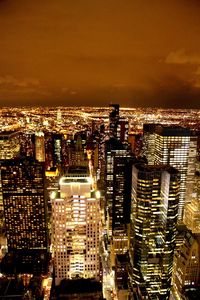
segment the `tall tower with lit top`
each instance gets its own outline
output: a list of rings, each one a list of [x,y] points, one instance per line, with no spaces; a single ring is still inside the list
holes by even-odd
[[[60,179],[60,198],[52,199],[52,216],[53,220],[52,224],[53,228],[52,232],[53,252],[55,264],[55,269],[56,285],[63,279],[66,278],[70,279],[78,277],[85,278],[99,277],[99,243],[100,221],[100,212],[99,193],[97,192],[91,194],[91,178],[83,175],[69,175]]]

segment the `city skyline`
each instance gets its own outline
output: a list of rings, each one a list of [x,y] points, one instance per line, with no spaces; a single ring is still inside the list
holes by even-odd
[[[139,299],[160,300],[190,300],[199,295],[200,265],[200,224],[199,219],[200,197],[200,159],[199,110],[169,109],[121,108],[116,102],[108,107],[37,107],[1,108],[0,123],[1,130],[0,135],[0,298],[13,298],[17,294],[20,299],[54,300],[59,299],[61,295],[67,299],[72,299],[117,300]]]
[[[173,1],[161,2],[157,0],[151,1],[128,1],[124,3],[120,1],[82,1],[78,0],[74,3],[62,0],[56,1],[23,1],[4,0],[0,2],[0,54],[0,106],[40,105],[47,106],[55,105],[78,106],[103,106],[113,102],[125,107],[169,107],[200,108],[200,59],[199,18],[200,6],[198,1]]]

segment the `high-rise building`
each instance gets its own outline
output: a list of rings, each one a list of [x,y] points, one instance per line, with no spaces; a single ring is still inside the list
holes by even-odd
[[[178,207],[180,180],[179,175],[177,170],[171,167],[163,166],[150,166],[139,164],[133,165],[132,186],[132,200],[131,221],[130,244],[130,254],[133,271],[132,277],[133,283],[139,286],[139,288],[145,288],[149,298],[147,299],[168,299],[171,285],[172,270],[173,258],[175,246],[176,227],[178,212]]]
[[[86,151],[84,151],[83,143],[81,135],[80,134],[76,136],[76,141],[75,139],[70,141],[70,143],[67,148],[68,156],[68,166],[78,166],[87,167],[88,165],[87,155]]]
[[[54,161],[54,166],[60,166],[62,162],[62,135],[60,134],[54,134],[53,137],[53,147],[54,153],[53,157]]]
[[[5,220],[6,233],[8,248],[8,252],[19,258],[20,263],[16,267],[18,273],[29,272],[45,272],[45,261],[47,257],[48,249],[48,240],[46,214],[46,204],[44,182],[44,164],[36,161],[31,158],[19,158],[2,161],[1,170],[3,201]]]
[[[151,124],[143,124],[143,150],[145,156],[146,156],[149,165],[154,165],[155,159],[155,137],[156,137],[155,133],[156,127],[160,124],[149,123]]]
[[[31,132],[22,132],[20,135],[20,155],[23,156],[28,156],[35,157],[35,135]]]
[[[112,137],[117,138],[117,130],[119,122],[119,104],[112,104],[109,106],[113,109],[112,110],[109,115],[109,136]]]
[[[112,104],[109,106],[113,109],[112,110],[109,115],[109,137],[111,138],[115,138],[119,141],[123,143],[127,143],[128,139],[129,122],[127,118],[121,117],[119,114],[119,104]]]
[[[191,233],[199,233],[200,235],[200,200],[198,199],[192,199],[191,203],[186,204],[184,214],[184,220],[183,218],[184,223],[187,227],[189,229],[193,232]]]
[[[11,131],[6,131],[0,132],[0,160],[11,159],[19,155],[20,153],[20,143],[19,141],[20,137],[20,133],[18,130],[15,130]]]
[[[174,258],[173,275],[173,290],[175,293],[175,295],[178,295],[179,299],[183,299],[184,287],[192,287],[194,288],[200,285],[200,243],[199,239],[194,236],[191,232],[187,231],[184,238],[183,242],[176,253]]]
[[[190,140],[190,144],[188,156],[188,165],[186,183],[186,189],[185,202],[186,204],[190,202],[192,199],[195,188],[195,182],[196,180],[195,175],[196,171],[197,153],[197,143],[198,141],[196,133],[191,131]]]
[[[57,125],[60,126],[61,126],[62,122],[62,113],[60,109],[58,109],[57,112]]]
[[[125,143],[129,142],[128,141],[128,137],[129,123],[128,119],[121,117],[120,117],[118,122],[117,131],[117,138],[120,142]]]
[[[128,253],[129,248],[129,244],[127,230],[126,226],[124,225],[125,226],[120,226],[119,228],[114,230],[112,238],[111,252],[115,255],[114,256],[118,255],[122,255]]]
[[[36,160],[38,160],[40,162],[45,162],[45,142],[44,133],[40,131],[35,133],[35,156]]]
[[[5,131],[0,132],[0,234],[4,232],[5,230],[4,214],[3,203],[2,187],[1,176],[1,165],[4,160],[7,160],[12,159],[20,155],[20,133],[18,129],[13,128],[13,130]]]
[[[131,185],[132,163],[133,158],[129,151],[125,148],[123,144],[116,139],[112,138],[105,142],[106,169],[106,207],[108,215],[108,220],[109,234],[111,237],[113,230],[123,224],[126,224],[130,222],[131,191]]]
[[[184,212],[184,220],[183,218],[184,223],[187,227],[189,229],[195,234],[200,234],[200,174],[198,170],[195,175],[195,186],[193,190],[192,199],[190,203],[186,204]],[[197,171],[199,168],[199,161],[197,165]]]
[[[189,129],[178,126],[165,126],[157,124],[149,124],[144,126],[144,144],[145,154],[147,158],[149,164],[167,164],[172,166],[179,170],[181,178],[180,192],[179,205],[179,211],[178,216],[181,221],[183,219],[183,215],[185,203],[191,201],[191,197],[192,191],[194,185],[195,165],[195,161],[197,153],[197,138],[191,135],[191,133]]]
[[[91,178],[83,175],[79,176],[77,174],[71,175],[70,174],[66,177],[62,177],[60,180],[60,198],[56,198],[52,200],[52,235],[53,251],[55,266],[55,272],[56,284],[59,284],[62,279],[66,278],[70,279],[78,277],[85,278],[99,277],[99,242],[100,220],[100,207],[99,198],[91,194]]]

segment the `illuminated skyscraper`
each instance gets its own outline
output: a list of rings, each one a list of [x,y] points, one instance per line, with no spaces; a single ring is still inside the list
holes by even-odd
[[[54,162],[54,166],[60,166],[62,162],[62,135],[60,134],[54,134],[53,137],[53,147],[54,153],[53,152],[54,156],[53,154]]]
[[[57,125],[60,126],[61,126],[62,122],[62,113],[60,109],[58,109],[57,112]]]
[[[151,164],[167,164],[172,166],[179,170],[181,178],[180,192],[179,205],[179,211],[178,215],[179,219],[183,220],[183,215],[185,203],[191,201],[191,195],[194,184],[195,166],[195,161],[197,153],[197,138],[191,135],[191,133],[189,129],[177,126],[167,126],[159,125],[149,124],[144,127],[145,131],[144,132],[145,154],[150,165]]]
[[[45,264],[45,260],[47,256],[48,248],[47,222],[46,219],[46,200],[44,194],[44,164],[37,162],[30,158],[16,159],[4,161],[1,168],[3,200],[5,220],[6,234],[9,254],[10,252],[15,256],[19,257],[20,264],[16,266],[18,273],[29,272],[44,272]]]
[[[158,125],[159,124],[144,124],[143,127],[143,147],[144,155],[146,156],[149,165],[154,165],[155,159],[155,139],[156,135],[155,134],[155,130]]]
[[[199,171],[197,171],[195,177],[195,185],[192,196],[193,196],[191,203],[186,204],[184,212],[184,223],[187,227],[189,229],[195,234],[200,234],[200,175]],[[198,170],[200,166],[199,162],[198,161],[197,168]]]
[[[183,288],[187,286],[191,286],[195,287],[199,286],[200,282],[200,241],[193,235],[188,231],[189,232],[186,232],[184,240],[182,244],[176,253],[174,260],[173,275],[173,290],[179,295],[179,299],[183,299]]]
[[[12,159],[20,154],[20,141],[19,143],[20,135],[19,137],[20,133],[18,130],[15,130],[11,131],[6,131],[0,132],[0,160]]]
[[[52,200],[52,233],[53,251],[55,266],[55,270],[56,284],[59,284],[62,279],[66,278],[71,279],[76,277],[89,278],[95,277],[98,278],[99,274],[99,253],[100,209],[99,198],[95,196],[91,195],[91,178],[86,176],[68,175],[70,176],[61,178],[60,183],[60,198],[56,198]]]
[[[195,188],[195,183],[196,179],[195,176],[196,170],[197,164],[196,166],[197,160],[197,146],[198,140],[195,132],[191,132],[190,141],[190,146],[188,156],[188,165],[186,183],[186,189],[185,202],[186,204],[190,202],[194,192]]]
[[[40,162],[45,162],[45,142],[44,133],[40,131],[41,132],[36,132],[35,135],[35,152],[36,160],[38,160]]]
[[[200,233],[200,201],[197,199],[192,199],[191,203],[186,204],[184,214],[184,223],[187,227],[189,229],[193,232],[191,233]]]
[[[148,166],[140,164],[133,165],[132,196],[131,227],[130,242],[130,250],[131,262],[133,269],[133,283],[145,288],[148,295],[148,299],[168,299],[170,290],[172,273],[173,256],[175,247],[176,226],[178,213],[178,206],[180,179],[177,171],[173,167],[157,166]]]
[[[15,129],[12,130],[0,132],[0,233],[5,230],[4,227],[5,226],[4,221],[4,216],[2,188],[1,175],[1,165],[4,160],[7,160],[12,159],[20,155],[20,134],[19,130]]]

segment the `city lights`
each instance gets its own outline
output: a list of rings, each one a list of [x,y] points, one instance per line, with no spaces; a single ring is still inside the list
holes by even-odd
[[[2,267],[1,280],[7,280],[8,261],[12,261],[11,272],[17,271],[20,280],[21,273],[25,274],[27,288],[39,276],[45,300],[48,300],[55,284],[59,291],[64,279],[70,282],[95,279],[102,286],[101,293],[108,300],[120,300],[124,297],[143,297],[147,299],[153,297],[169,299],[171,293],[175,300],[181,299],[184,290],[188,291],[190,285],[196,288],[200,272],[198,242],[196,235],[199,234],[200,172],[199,153],[198,112],[193,111],[189,113],[193,119],[193,124],[191,129],[186,118],[185,124],[181,113],[178,119],[178,111],[171,111],[171,119],[176,119],[177,124],[171,123],[166,110],[145,114],[142,109],[119,109],[119,105],[113,104],[108,108],[60,108],[56,109],[46,108],[24,108],[22,116],[18,118],[18,109],[13,115],[21,125],[12,127],[13,117],[8,128],[2,127],[0,135],[1,168],[0,177],[0,256]],[[4,119],[0,118],[3,125]]]

